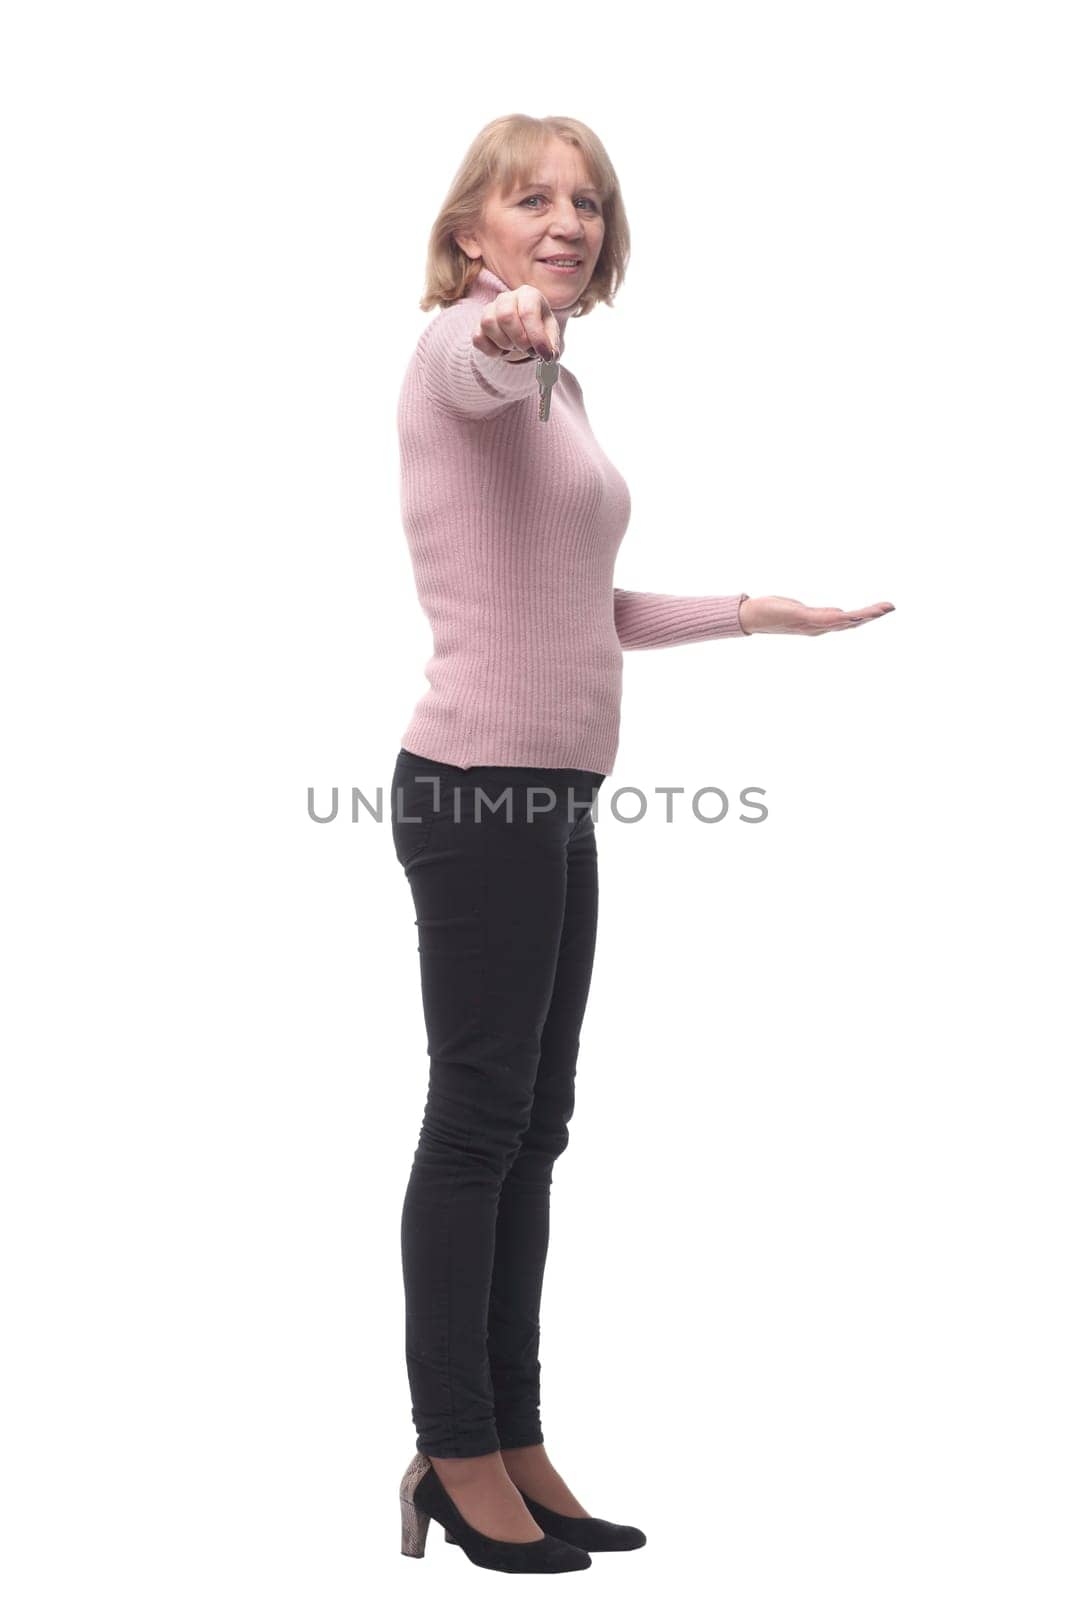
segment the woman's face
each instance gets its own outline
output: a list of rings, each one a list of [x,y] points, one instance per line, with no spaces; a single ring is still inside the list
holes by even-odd
[[[539,288],[554,310],[567,309],[581,297],[593,274],[604,236],[602,197],[594,187],[580,152],[568,143],[553,139],[543,150],[536,163],[532,181],[508,194],[497,190],[485,202],[480,227],[468,234],[456,234],[456,242],[471,259],[479,259],[512,289],[527,284]],[[570,270],[562,270],[548,264],[547,257],[576,256],[579,264]]]

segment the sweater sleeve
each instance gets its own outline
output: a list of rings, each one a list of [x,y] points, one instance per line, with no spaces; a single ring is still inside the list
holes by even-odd
[[[623,649],[647,649],[735,636],[749,636],[739,623],[740,602],[750,597],[744,593],[727,596],[684,596],[630,591],[614,588],[614,616],[617,635]]]
[[[454,416],[476,419],[492,416],[508,405],[538,395],[534,358],[521,362],[486,356],[471,343],[480,319],[480,304],[461,301],[439,312],[418,342],[417,356],[427,394],[436,406]]]

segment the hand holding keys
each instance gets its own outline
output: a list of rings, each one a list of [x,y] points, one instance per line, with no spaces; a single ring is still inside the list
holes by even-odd
[[[479,327],[473,336],[473,345],[485,354],[507,360],[528,359],[530,352],[537,356],[536,375],[539,391],[538,418],[542,421],[548,421],[552,387],[558,379],[560,343],[559,328],[549,302],[540,290],[530,285],[522,285],[517,288],[503,292],[485,307]]]

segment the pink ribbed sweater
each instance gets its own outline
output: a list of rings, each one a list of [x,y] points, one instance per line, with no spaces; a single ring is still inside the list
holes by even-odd
[[[744,595],[694,597],[626,591],[613,587],[614,562],[630,518],[627,484],[593,438],[578,380],[561,364],[546,423],[538,421],[535,366],[483,356],[470,342],[485,305],[509,286],[484,267],[463,300],[440,310],[420,336],[402,383],[398,405],[402,513],[419,600],[433,631],[433,654],[424,671],[430,685],[417,704],[400,743],[413,753],[464,768],[479,765],[545,766],[611,773],[618,747],[624,652],[744,634],[737,617]],[[561,335],[571,314],[555,312]]]

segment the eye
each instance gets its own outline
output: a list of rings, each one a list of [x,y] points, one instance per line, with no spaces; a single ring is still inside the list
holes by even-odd
[[[547,198],[541,194],[534,194],[526,197],[519,203],[524,206],[531,200],[541,200]],[[596,212],[597,207],[594,201],[584,196],[580,198],[579,204],[583,202],[590,207],[593,212]]]

